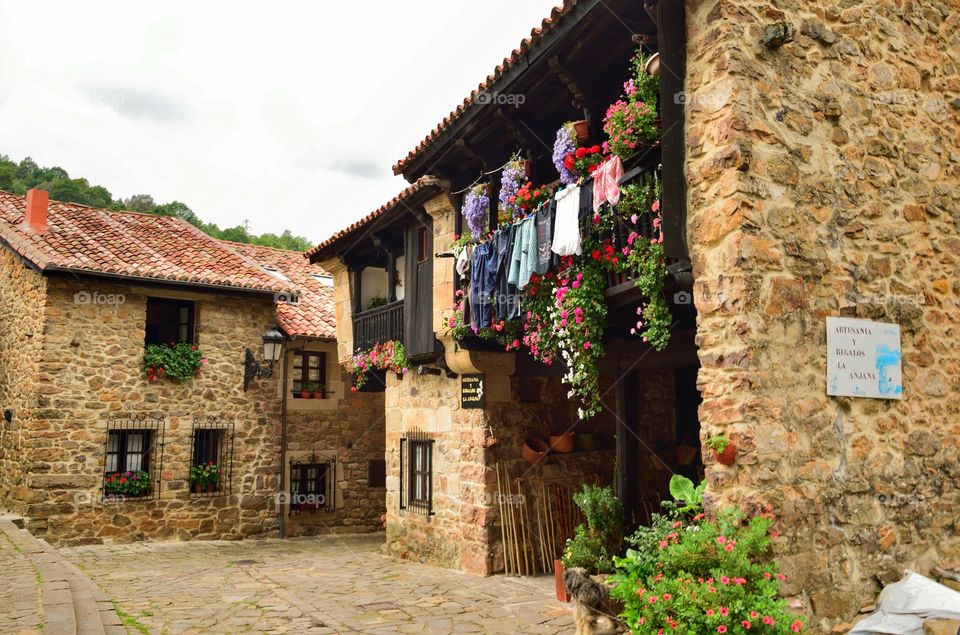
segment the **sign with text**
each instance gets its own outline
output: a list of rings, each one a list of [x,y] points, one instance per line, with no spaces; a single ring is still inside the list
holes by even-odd
[[[900,325],[845,318],[827,317],[827,394],[833,396],[846,396],[885,399],[903,399]]]
[[[485,395],[484,374],[466,374],[461,376],[461,407],[465,409],[485,408]]]

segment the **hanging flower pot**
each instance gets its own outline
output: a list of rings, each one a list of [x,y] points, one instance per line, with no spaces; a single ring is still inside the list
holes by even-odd
[[[646,73],[654,77],[660,77],[660,53],[654,53],[647,61],[645,68]]]
[[[572,123],[578,143],[584,144],[590,139],[589,128],[589,122],[586,120],[579,120]]]
[[[528,437],[524,442],[521,453],[523,459],[531,465],[535,465],[542,463],[549,451],[549,447],[541,440],[534,437]]]
[[[486,449],[494,449],[502,445],[502,438],[496,435],[491,425],[485,428],[485,433],[484,444]]]
[[[733,443],[726,437],[722,435],[717,435],[706,440],[706,445],[714,451],[714,455],[718,463],[725,465],[732,465],[736,459],[736,449]]]

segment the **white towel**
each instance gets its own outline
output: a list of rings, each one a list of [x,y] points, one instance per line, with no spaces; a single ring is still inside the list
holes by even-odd
[[[581,255],[582,250],[579,220],[580,187],[576,186],[570,186],[557,192],[555,196],[557,203],[555,224],[552,247],[552,251],[560,256]]]

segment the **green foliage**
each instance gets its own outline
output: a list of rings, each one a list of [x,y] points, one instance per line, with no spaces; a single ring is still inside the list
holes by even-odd
[[[367,311],[385,306],[389,303],[386,298],[379,296],[375,296],[368,301],[366,308]]]
[[[674,474],[671,478],[669,485],[670,493],[674,500],[670,505],[681,513],[698,513],[702,511],[703,503],[703,495],[706,485],[706,480],[701,481],[696,487],[690,479],[678,474]]]
[[[222,470],[218,465],[213,462],[209,462],[204,464],[192,466],[190,470],[189,482],[203,485],[210,485],[219,483]]]
[[[38,166],[30,157],[26,157],[19,164],[0,154],[0,189],[24,196],[28,189],[36,188],[48,191],[52,200],[77,203],[110,210],[126,210],[181,218],[214,238],[295,251],[306,251],[314,245],[304,237],[293,235],[288,229],[279,235],[268,233],[258,235],[250,233],[246,225],[222,229],[215,224],[205,223],[184,203],[178,201],[157,205],[150,194],[138,194],[125,199],[115,199],[105,187],[91,185],[85,178],[71,179],[65,169],[56,166],[48,168]]]
[[[104,493],[108,495],[118,495],[135,497],[145,495],[150,487],[149,473],[142,470],[132,471],[107,473],[104,483]]]
[[[581,492],[574,494],[573,499],[584,515],[586,523],[577,526],[574,538],[567,540],[563,556],[564,566],[568,568],[581,567],[593,574],[609,572],[613,570],[614,557],[619,551],[622,540],[623,512],[621,504],[610,487],[602,487],[586,484]]]
[[[746,521],[737,509],[721,512],[717,521],[706,521],[701,513],[688,522],[678,511],[654,515],[651,526],[642,528],[627,541],[635,546],[622,558],[615,558],[616,574],[610,581],[614,586],[611,595],[625,604],[621,617],[633,633],[651,634],[661,632],[692,634],[713,633],[751,633],[784,634],[803,631],[803,622],[790,612],[779,592],[783,577],[771,556],[772,514],[762,514]]]
[[[730,441],[726,436],[720,435],[716,435],[706,439],[706,445],[718,453],[723,453],[729,445]]]
[[[638,48],[631,60],[631,69],[637,96],[640,101],[652,105],[657,104],[660,94],[660,85],[659,78],[648,74],[645,69],[648,62],[651,56],[647,55],[643,52],[642,48]]]
[[[144,357],[143,368],[150,381],[154,382],[164,377],[168,377],[180,381],[186,381],[194,378],[202,365],[206,364],[207,360],[197,346],[187,343],[151,344],[146,347]]]

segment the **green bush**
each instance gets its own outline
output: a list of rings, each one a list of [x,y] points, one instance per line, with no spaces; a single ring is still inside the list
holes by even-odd
[[[144,356],[143,369],[152,383],[164,377],[168,377],[180,381],[186,381],[194,378],[202,365],[206,364],[207,360],[197,346],[188,343],[152,344],[146,347]]]
[[[567,540],[562,562],[566,568],[582,567],[592,574],[612,572],[613,568],[613,558],[619,551],[622,542],[623,510],[621,504],[610,487],[602,487],[586,484],[582,491],[573,495],[574,501],[585,517],[586,524],[577,525],[574,538]]]

